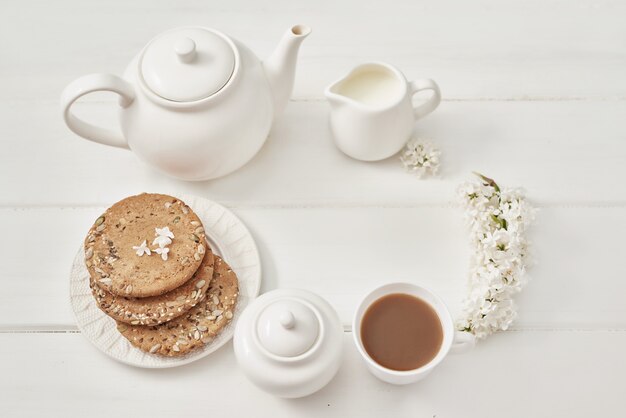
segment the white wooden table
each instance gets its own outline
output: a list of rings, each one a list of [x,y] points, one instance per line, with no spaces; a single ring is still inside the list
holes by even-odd
[[[402,417],[556,417],[623,416],[626,387],[626,118],[626,3],[615,0],[337,1],[109,1],[105,2],[5,0],[0,3],[0,299],[0,416],[109,416]],[[107,206],[125,196],[145,191],[193,193],[226,204],[249,226],[259,246],[264,269],[263,290],[299,286],[321,294],[335,306],[345,323],[345,360],[336,378],[322,391],[306,399],[287,401],[271,397],[250,384],[238,369],[230,345],[194,365],[163,371],[133,369],[106,358],[78,333],[68,302],[68,275],[73,256],[93,219]],[[219,28],[246,43],[262,57],[267,56],[285,29],[296,23],[307,23],[314,31],[303,45],[293,99],[259,155],[242,170],[218,181],[190,184],[165,178],[138,162],[132,153],[82,141],[62,124],[58,104],[59,92],[72,78],[92,72],[122,72],[129,59],[155,34],[177,25],[198,24]],[[413,386],[392,387],[369,376],[351,343],[350,317],[360,295],[376,285],[393,280],[409,280],[434,288],[458,312],[466,278],[468,251],[461,211],[455,206],[455,189],[475,169],[506,185],[524,186],[540,212],[532,233],[538,264],[532,271],[533,280],[519,299],[520,314],[513,328],[479,344],[470,354],[450,358],[426,380]],[[399,66],[409,78],[430,77],[438,80],[445,98],[439,110],[416,125],[417,135],[431,138],[444,151],[441,178],[421,182],[403,171],[396,158],[371,165],[344,157],[332,144],[327,125],[328,107],[322,96],[323,88],[358,63],[379,59]],[[79,112],[92,120],[114,123],[115,99],[105,94],[80,105]]]

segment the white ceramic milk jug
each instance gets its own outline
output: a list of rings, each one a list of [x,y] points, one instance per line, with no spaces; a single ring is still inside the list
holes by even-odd
[[[409,82],[399,70],[388,64],[376,62],[358,65],[348,75],[332,84],[326,89],[325,94],[331,106],[330,125],[335,142],[341,151],[357,160],[374,161],[387,158],[400,151],[411,135],[416,120],[427,115],[437,108],[441,99],[438,85],[431,79],[421,79]],[[434,94],[424,103],[415,107],[412,102],[413,95],[424,90],[431,90]]]

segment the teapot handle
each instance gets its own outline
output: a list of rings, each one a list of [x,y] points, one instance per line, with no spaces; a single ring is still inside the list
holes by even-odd
[[[416,119],[419,119],[429,114],[437,108],[440,103],[441,99],[440,89],[436,82],[431,79],[419,79],[419,80],[410,81],[411,95],[412,96],[424,90],[433,90],[433,95],[429,100],[418,106],[414,106],[414,114]]]
[[[120,95],[119,105],[125,108],[131,105],[135,98],[135,93],[131,84],[117,76],[109,74],[92,74],[78,78],[67,86],[64,90],[61,96],[61,104],[64,120],[70,130],[82,137],[95,142],[116,147],[129,149],[127,142],[120,133],[93,125],[82,120],[76,116],[71,112],[71,108],[76,100],[89,93],[99,91],[109,91],[114,92]]]

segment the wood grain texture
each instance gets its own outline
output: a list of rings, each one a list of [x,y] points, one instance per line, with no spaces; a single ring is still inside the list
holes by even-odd
[[[344,358],[338,374],[328,386],[312,396],[296,400],[283,400],[270,396],[254,387],[237,368],[230,344],[209,357],[187,366],[165,370],[142,370],[118,364],[99,353],[79,334],[0,334],[0,357],[13,359],[3,363],[3,374],[12,378],[0,379],[0,403],[3,415],[14,418],[40,416],[43,407],[48,416],[75,416],[106,417],[124,415],[160,417],[208,415],[212,416],[299,417],[365,417],[462,417],[475,416],[485,418],[569,417],[614,416],[622,408],[623,376],[626,372],[623,348],[626,343],[626,333],[605,331],[578,332],[574,331],[535,332],[509,332],[495,336],[466,355],[450,356],[425,380],[413,385],[396,387],[379,382],[367,372],[352,342],[350,333],[345,333]]]
[[[626,64],[623,23],[626,7],[624,2],[608,0],[556,1],[480,0],[469,2],[455,0],[423,1],[334,1],[296,2],[288,0],[257,1],[145,0],[131,2],[86,2],[78,0],[56,1],[53,9],[41,0],[9,0],[0,3],[0,37],[17,40],[0,45],[2,55],[12,57],[0,64],[4,100],[19,101],[36,99],[56,102],[61,89],[74,78],[92,72],[122,72],[129,61],[152,37],[169,28],[184,25],[203,25],[218,28],[249,45],[262,58],[268,56],[284,31],[298,22],[310,25],[314,32],[303,46],[295,97],[300,99],[319,98],[325,86],[358,63],[374,60],[389,61],[403,70],[409,78],[435,77],[447,98],[564,98],[575,99],[596,97],[625,99],[626,81],[622,75]]]
[[[130,152],[89,142],[75,135],[64,126],[56,103],[0,103],[0,126],[4,133],[0,140],[6,150],[0,156],[0,205],[107,206],[125,196],[148,190],[163,192],[183,191],[231,205],[328,206],[413,206],[449,204],[455,202],[455,191],[460,183],[472,178],[471,172],[477,170],[494,177],[504,185],[525,187],[531,200],[539,206],[562,206],[613,205],[626,203],[626,188],[621,186],[626,176],[626,124],[619,122],[626,112],[626,102],[445,102],[435,113],[416,124],[416,135],[429,138],[442,150],[442,170],[439,178],[420,181],[404,171],[396,156],[378,163],[362,163],[343,155],[334,145],[327,127],[328,105],[320,102],[291,103],[262,150],[248,165],[228,176],[214,181],[190,183],[170,179],[146,166]],[[87,104],[78,110],[87,120],[100,121],[103,126],[115,126],[114,104]]]
[[[280,417],[416,417],[560,417],[619,416],[626,369],[626,307],[622,301],[626,290],[622,237],[626,234],[626,76],[626,3],[614,0],[488,0],[300,1],[112,0],[108,2],[9,0],[0,2],[0,197],[0,347],[0,417],[131,415],[157,417],[194,415]],[[230,344],[198,363],[175,370],[151,371],[124,367],[99,354],[76,330],[68,299],[68,276],[72,258],[91,222],[108,205],[128,195],[146,191],[191,193],[227,204],[248,225],[259,246],[264,267],[263,290],[296,286],[320,293],[336,307],[347,329],[357,300],[368,288],[392,280],[409,280],[435,288],[457,314],[463,294],[468,257],[465,230],[454,202],[455,188],[475,169],[506,185],[526,187],[530,199],[541,209],[531,235],[538,263],[531,272],[533,279],[519,299],[519,316],[512,331],[496,335],[465,356],[449,357],[431,377],[415,386],[391,387],[368,376],[346,331],[344,361],[337,378],[317,395],[290,402],[271,397],[254,388],[237,369]],[[218,28],[249,45],[261,58],[268,56],[285,29],[299,22],[314,28],[301,50],[293,99],[259,155],[243,169],[218,181],[189,184],[163,177],[140,163],[132,154],[79,139],[62,124],[58,102],[60,92],[73,78],[98,71],[121,74],[130,59],[155,35],[170,27],[199,24]],[[370,165],[351,160],[335,149],[327,127],[328,109],[322,89],[358,63],[374,60],[388,61],[402,69],[409,78],[432,77],[441,85],[444,100],[438,111],[416,124],[416,135],[430,138],[444,151],[441,178],[419,181],[403,172],[396,157]],[[76,106],[79,115],[106,126],[116,126],[115,96],[97,93]]]

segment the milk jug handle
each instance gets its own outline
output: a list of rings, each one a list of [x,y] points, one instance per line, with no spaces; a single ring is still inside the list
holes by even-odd
[[[425,90],[432,90],[433,94],[425,103],[418,105],[414,105],[414,113],[416,120],[429,114],[437,108],[441,100],[441,96],[439,86],[431,79],[418,79],[410,82],[411,96]]]
[[[127,142],[122,135],[118,132],[96,126],[84,121],[76,116],[71,112],[71,108],[76,100],[89,93],[99,91],[110,91],[116,93],[120,96],[119,104],[124,108],[130,106],[135,98],[135,93],[131,84],[117,76],[109,74],[92,74],[81,77],[75,80],[66,87],[61,96],[61,104],[64,120],[68,127],[75,133],[84,138],[103,144],[121,148],[128,148]]]

